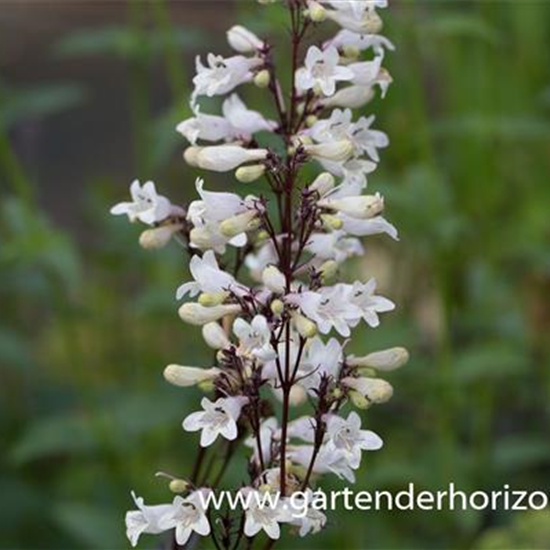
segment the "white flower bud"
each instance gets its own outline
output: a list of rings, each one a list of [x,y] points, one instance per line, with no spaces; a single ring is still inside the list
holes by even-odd
[[[366,219],[371,218],[381,213],[384,208],[384,201],[381,195],[378,193],[374,195],[352,196],[336,199],[323,199],[317,202],[318,206],[343,213],[351,217],[361,219]]]
[[[229,304],[206,307],[196,303],[191,302],[183,304],[177,312],[182,320],[192,325],[200,326],[211,322],[216,321],[225,316],[239,313],[241,311],[241,307],[237,304]]]
[[[314,0],[309,0],[307,4],[308,8],[309,17],[312,21],[317,23],[322,22],[326,19],[326,9],[320,4]]]
[[[203,293],[199,294],[198,303],[206,307],[210,307],[218,305],[223,303],[227,298],[229,293],[221,291],[223,292]]]
[[[356,408],[364,410],[368,409],[372,404],[369,400],[359,393],[357,391],[351,390],[348,395],[352,403]]]
[[[304,145],[304,149],[306,153],[313,157],[331,161],[342,162],[348,159],[353,154],[354,146],[350,140],[346,139],[312,145]]]
[[[267,69],[263,69],[258,72],[254,77],[254,83],[257,87],[262,89],[266,88],[270,85],[271,77],[270,73]]]
[[[325,108],[335,108],[339,107],[344,108],[349,108],[353,109],[360,108],[372,100],[375,94],[371,86],[369,87],[357,85],[352,85],[339,90],[331,97],[324,99],[322,103]]]
[[[338,263],[334,260],[328,260],[320,266],[319,271],[321,275],[322,281],[325,282],[333,278],[336,274],[338,270]]]
[[[301,385],[295,384],[291,388],[289,395],[289,404],[292,406],[299,406],[306,402],[307,398],[307,393],[305,389]]]
[[[205,250],[213,247],[215,245],[212,233],[205,227],[194,227],[190,232],[190,242],[196,247],[202,250]]]
[[[263,48],[264,44],[256,35],[241,25],[236,25],[227,31],[227,39],[230,46],[237,52],[246,54],[249,53],[253,53]]]
[[[329,214],[322,214],[320,217],[324,227],[328,230],[333,231],[340,230],[343,226],[343,221],[339,218],[333,215]]]
[[[306,118],[306,125],[309,129],[310,128],[315,125],[318,121],[318,117],[314,115],[308,115]]]
[[[283,313],[284,309],[284,304],[281,300],[277,299],[276,299],[271,302],[270,307],[270,308],[274,315],[279,316]]]
[[[347,364],[352,367],[367,368],[371,368],[382,371],[392,371],[401,367],[407,363],[409,359],[409,353],[404,347],[395,347],[389,349],[371,353],[362,357],[349,356],[346,360]]]
[[[191,146],[186,148],[183,154],[184,159],[187,164],[191,166],[195,167],[199,166],[198,161],[198,156],[203,148],[198,146]]]
[[[294,313],[292,316],[292,321],[295,328],[300,335],[304,338],[313,338],[317,333],[318,329],[316,324],[312,321],[306,317],[298,313]]]
[[[316,191],[322,196],[324,195],[333,189],[335,185],[335,179],[333,175],[328,172],[324,172],[319,174],[309,187],[310,190]]]
[[[139,243],[142,248],[147,249],[158,249],[162,248],[168,244],[174,234],[178,232],[181,228],[181,224],[173,224],[149,229],[142,232],[139,238]]]
[[[183,387],[190,387],[206,380],[211,380],[217,377],[221,373],[220,369],[213,367],[208,369],[171,364],[166,367],[163,374],[165,379],[170,383],[176,386]]]
[[[376,378],[365,378],[367,377],[353,378],[349,377],[342,380],[342,384],[347,387],[356,391],[371,402],[378,404],[386,402],[393,396],[393,389],[390,383],[382,379]]]
[[[235,145],[220,145],[216,146],[202,147],[196,156],[197,165],[201,168],[218,172],[224,172],[233,170],[243,163],[255,161],[265,160],[268,153],[267,149],[247,149],[243,147]]]
[[[235,175],[237,180],[243,183],[249,183],[255,181],[265,174],[266,169],[265,165],[260,164],[254,165],[240,167],[236,170]]]
[[[229,347],[231,343],[225,331],[219,323],[215,322],[205,324],[202,328],[202,334],[205,341],[207,345],[211,348],[215,350],[220,350]]]
[[[189,487],[189,483],[184,480],[180,479],[172,479],[169,484],[169,487],[170,491],[176,494],[184,493]]]
[[[245,212],[224,220],[219,227],[222,234],[227,237],[230,238],[240,234],[257,228],[259,221],[257,217],[257,212],[253,210],[250,210]]]
[[[262,281],[265,286],[272,292],[281,294],[285,292],[286,286],[286,279],[282,272],[275,266],[271,265],[266,267],[262,273]]]
[[[343,49],[344,56],[348,59],[354,61],[358,59],[361,53],[360,49],[356,46],[350,45],[345,45]]]

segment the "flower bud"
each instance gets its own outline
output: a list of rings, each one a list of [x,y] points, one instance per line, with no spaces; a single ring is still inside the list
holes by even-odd
[[[382,371],[392,371],[397,369],[406,364],[409,359],[409,353],[404,347],[395,347],[389,349],[371,353],[365,356],[361,357],[350,356],[346,358],[346,363],[351,367],[370,368]]]
[[[225,316],[239,313],[241,311],[241,307],[237,304],[228,304],[206,307],[196,303],[190,302],[184,304],[179,308],[178,313],[180,317],[183,321],[196,326],[201,326],[211,322],[216,321]]]
[[[358,392],[352,390],[347,393],[353,405],[359,409],[365,410],[369,408],[372,403],[366,398]]]
[[[240,182],[245,183],[250,183],[258,179],[263,176],[266,170],[265,165],[259,164],[257,165],[253,165],[240,167],[236,170],[235,175],[236,179]]]
[[[169,484],[169,488],[171,492],[178,494],[183,493],[188,489],[189,485],[189,483],[184,480],[180,479],[172,479]]]
[[[351,217],[361,219],[366,219],[371,218],[381,213],[384,208],[384,198],[378,193],[374,195],[352,196],[336,199],[323,199],[317,202],[320,207],[335,211],[341,212]]]
[[[333,175],[328,172],[323,172],[317,176],[317,177],[308,188],[309,190],[316,191],[322,196],[324,195],[333,189],[335,185],[335,179]]]
[[[314,22],[318,23],[323,22],[326,18],[326,9],[320,4],[314,0],[309,0],[307,4],[308,6],[308,10],[309,18]]]
[[[198,156],[203,148],[198,146],[191,146],[186,148],[183,154],[184,159],[187,164],[191,166],[195,167],[199,166],[198,161]]]
[[[344,56],[349,59],[352,60],[356,60],[359,58],[360,54],[360,49],[356,46],[349,45],[345,45],[343,49]]]
[[[196,158],[197,165],[201,168],[218,172],[224,172],[233,170],[243,163],[248,162],[264,160],[268,153],[267,149],[249,149],[236,145],[219,145],[217,146],[209,146],[201,148],[196,157],[192,154],[192,158]]]
[[[343,226],[343,221],[339,218],[333,215],[327,214],[322,214],[320,217],[324,227],[328,230],[332,230],[336,231],[341,229]]]
[[[375,94],[372,87],[357,85],[351,85],[339,90],[331,97],[323,99],[322,103],[325,108],[349,108],[353,109],[360,108],[372,100]]]
[[[317,333],[317,325],[312,321],[306,317],[298,313],[294,313],[292,316],[292,321],[297,332],[304,338],[313,338]]]
[[[272,292],[281,294],[285,292],[286,286],[286,278],[280,270],[275,266],[271,265],[266,267],[262,273],[262,281],[265,286]]]
[[[202,392],[207,393],[213,391],[215,388],[214,381],[212,380],[207,380],[200,382],[198,385],[198,387]]]
[[[328,260],[322,264],[319,269],[319,272],[321,275],[322,282],[324,283],[333,278],[337,274],[338,268],[338,263],[333,260]]]
[[[222,234],[227,237],[231,238],[244,232],[258,228],[259,221],[257,218],[257,212],[253,210],[250,210],[245,212],[224,220],[219,227]]]
[[[165,379],[170,383],[176,386],[183,387],[190,387],[206,380],[211,380],[217,377],[221,372],[218,368],[214,367],[208,369],[186,366],[182,366],[173,364],[166,367],[163,374]]]
[[[306,402],[307,398],[307,393],[305,389],[300,385],[296,384],[291,387],[289,395],[289,404],[292,406],[299,406]]]
[[[267,69],[263,69],[258,72],[254,77],[254,83],[257,87],[262,89],[266,88],[270,85],[271,77],[270,73]]]
[[[259,243],[260,243],[267,240],[270,236],[268,232],[265,230],[260,230],[256,235],[256,242]]]
[[[221,292],[207,293],[203,293],[199,295],[198,302],[201,306],[210,307],[215,306],[223,303],[228,297],[228,292]]]
[[[196,247],[202,250],[205,250],[213,247],[214,243],[214,237],[210,231],[205,227],[194,227],[190,232],[190,242]]]
[[[253,53],[263,48],[264,44],[256,35],[244,27],[239,25],[236,25],[227,31],[227,39],[230,46],[237,52],[246,54],[249,53]]]
[[[142,232],[139,238],[139,243],[141,247],[147,250],[150,249],[160,249],[167,245],[173,235],[181,229],[181,225],[177,224],[172,224],[170,225],[162,226],[146,230]]]
[[[393,396],[393,388],[387,381],[377,378],[368,378],[364,377],[358,378],[353,378],[349,377],[342,380],[342,384],[347,387],[356,391],[368,400],[373,403],[379,404],[387,401]]]
[[[306,124],[307,127],[310,128],[316,124],[318,120],[318,118],[314,115],[308,115],[305,120]]]
[[[343,395],[343,393],[341,389],[337,387],[331,391],[331,396],[332,398],[337,400],[341,398]]]
[[[348,159],[353,154],[354,146],[350,140],[344,139],[330,142],[312,145],[304,145],[304,149],[306,153],[315,158],[321,158],[319,159],[338,162],[342,162]]]
[[[275,316],[280,316],[284,311],[284,304],[281,300],[277,299],[276,299],[271,302],[270,307],[271,310]]]
[[[215,350],[220,350],[229,347],[231,343],[224,329],[216,322],[206,323],[202,328],[202,335],[204,339],[206,344],[211,348]]]

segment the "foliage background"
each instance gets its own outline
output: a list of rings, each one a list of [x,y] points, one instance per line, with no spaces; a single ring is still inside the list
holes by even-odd
[[[277,9],[260,9],[252,2],[1,2],[0,23],[0,549],[92,548],[125,548],[123,517],[132,487],[151,501],[166,499],[166,487],[151,476],[157,469],[187,474],[195,448],[180,429],[181,419],[198,404],[199,395],[167,387],[160,374],[166,363],[206,364],[209,359],[196,330],[183,326],[175,314],[174,288],[187,277],[185,256],[174,246],[159,253],[146,253],[137,246],[139,229],[108,215],[108,206],[122,199],[132,178],[153,179],[173,200],[188,201],[193,195],[194,174],[181,160],[182,141],[172,128],[188,114],[186,104],[195,53],[224,50],[223,30],[238,20],[285,43]],[[548,489],[550,470],[550,184],[550,5],[546,2],[467,1],[396,1],[386,14],[386,33],[399,48],[387,63],[396,81],[386,100],[371,105],[392,141],[370,186],[387,194],[390,219],[401,229],[401,243],[369,240],[367,255],[351,267],[349,277],[376,274],[384,289],[400,306],[377,331],[365,331],[354,343],[356,352],[405,343],[412,351],[411,364],[391,377],[397,391],[392,403],[365,413],[365,422],[386,439],[386,449],[365,459],[357,488],[401,490],[413,481],[420,488],[441,489],[452,481],[465,490],[500,488],[505,482],[522,489]],[[332,516],[330,529],[308,541],[291,540],[284,547],[371,549],[541,549],[550,547],[549,512],[534,514],[474,512],[418,512],[340,513]],[[221,188],[234,183],[229,176],[215,180]],[[253,105],[257,92],[248,89],[243,94]],[[229,475],[239,482],[239,465]],[[155,539],[144,540],[143,547],[154,547]]]

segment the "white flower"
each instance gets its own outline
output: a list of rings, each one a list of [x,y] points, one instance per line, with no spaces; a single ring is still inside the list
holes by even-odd
[[[382,23],[379,17],[374,11],[375,7],[386,7],[388,3],[384,0],[352,0],[350,1],[334,0],[329,2],[336,10],[326,10],[326,17],[333,20],[341,26],[354,32],[361,33],[375,33],[381,30]]]
[[[312,339],[310,344],[307,348],[301,363],[299,372],[300,384],[309,389],[318,387],[320,380],[322,376],[330,376],[336,379],[343,360],[343,352],[341,344],[333,337],[325,344],[319,337]]]
[[[366,323],[373,328],[379,326],[380,322],[377,314],[391,311],[395,309],[395,304],[387,298],[380,296],[374,294],[376,289],[376,280],[372,277],[367,283],[355,282],[350,289],[350,293],[348,298],[350,303],[358,307],[361,312],[361,316]]]
[[[351,85],[337,91],[332,97],[324,98],[321,103],[326,108],[342,107],[345,108],[357,109],[362,107],[370,101],[372,100],[375,94],[371,86]]]
[[[407,363],[409,359],[409,352],[404,347],[396,347],[388,349],[374,352],[362,357],[357,357],[353,355],[346,357],[347,364],[352,367],[365,367],[387,372],[395,370],[401,367]]]
[[[280,294],[284,293],[286,288],[286,279],[284,275],[277,267],[273,265],[269,265],[263,270],[262,277],[262,281],[267,288],[272,292]]]
[[[216,321],[228,315],[235,315],[241,312],[241,306],[237,304],[224,304],[206,307],[200,304],[190,302],[182,305],[178,310],[178,314],[183,321],[196,326],[201,326]]]
[[[208,491],[205,489],[193,492],[185,498],[179,496],[175,496],[170,513],[163,517],[161,523],[168,529],[175,528],[176,543],[181,546],[186,544],[193,532],[203,536],[209,535],[211,530],[210,525],[205,513],[199,491]]]
[[[110,211],[112,215],[119,215],[126,214],[132,222],[138,220],[145,224],[152,225],[165,219],[172,215],[174,211],[170,202],[166,197],[157,194],[155,184],[151,181],[147,182],[142,186],[138,180],[134,180],[130,187],[132,202],[125,202],[119,203],[112,207]]]
[[[311,291],[307,291],[290,296],[288,299],[299,306],[303,313],[317,324],[320,332],[327,335],[333,327],[340,335],[346,337],[350,336],[350,326],[355,326],[361,317],[362,311],[358,306],[350,302],[349,298],[350,290],[349,285],[338,284],[331,287],[324,287],[317,292]]]
[[[335,260],[336,262],[341,263],[351,256],[362,255],[364,251],[363,247],[358,239],[346,237],[345,231],[335,231],[328,233],[315,233],[311,235],[305,248],[309,252],[315,255],[316,259],[321,260]]]
[[[270,342],[271,336],[271,330],[265,317],[261,315],[256,315],[250,324],[241,318],[236,319],[233,326],[233,331],[241,343],[238,349],[239,353],[245,356],[251,356],[256,358],[262,362],[273,360],[277,355]]]
[[[232,345],[226,333],[226,332],[220,324],[216,322],[208,323],[202,327],[202,334],[205,341],[207,345],[213,349],[217,350],[224,349]]]
[[[192,413],[184,420],[183,425],[184,430],[192,432],[195,431],[202,431],[200,441],[201,447],[207,447],[213,443],[219,435],[230,441],[235,440],[238,434],[237,423],[242,408],[247,402],[249,398],[243,397],[235,397],[219,398],[213,403],[206,397],[201,400],[201,405],[205,411]]]
[[[223,140],[241,140],[249,141],[254,133],[262,131],[273,131],[277,125],[274,121],[266,120],[261,113],[247,108],[237,94],[233,94],[225,100],[222,107],[223,117],[214,115],[202,114],[197,106],[195,110],[195,116],[180,123],[175,129],[194,145],[199,139],[213,142]]]
[[[313,472],[319,474],[335,473],[339,478],[343,478],[352,483],[355,483],[355,475],[352,467],[344,453],[328,449],[326,445],[322,445],[320,449],[314,464]],[[303,445],[289,448],[288,456],[290,460],[308,469],[313,453],[314,449],[313,445]]]
[[[354,47],[361,51],[362,51],[372,48],[376,55],[383,55],[386,49],[392,51],[396,49],[393,44],[386,38],[377,34],[360,34],[346,29],[342,29],[332,39],[328,41],[327,46],[331,45],[339,49],[343,49],[346,47]]]
[[[246,162],[254,162],[264,160],[267,158],[268,153],[267,149],[247,149],[238,145],[233,145],[229,144],[227,145],[209,146],[201,148],[197,155],[196,160],[197,165],[201,168],[218,172],[226,172],[234,169]]]
[[[359,377],[360,378],[347,377],[341,380],[342,385],[355,391],[372,403],[379,404],[387,402],[393,396],[393,388],[390,383],[385,380],[377,378]]]
[[[334,415],[328,415],[325,419],[327,430],[326,436],[327,442],[326,444],[328,453],[332,450],[337,453],[343,453],[348,459],[352,468],[358,468],[361,461],[361,453],[365,450],[370,451],[380,449],[383,444],[382,440],[378,435],[371,431],[361,429],[361,420],[357,412],[351,411],[347,419]]]
[[[163,518],[172,512],[173,504],[165,504],[149,506],[145,505],[143,498],[137,496],[133,491],[131,495],[138,509],[137,511],[128,511],[125,516],[126,530],[127,537],[134,548],[137,545],[139,538],[142,534],[159,534],[167,529],[162,522]]]
[[[189,267],[195,282],[183,283],[177,290],[176,297],[179,300],[183,299],[188,293],[191,298],[200,293],[217,294],[233,291],[239,294],[247,291],[246,287],[236,282],[233,276],[221,270],[218,265],[214,252],[208,249],[202,256],[194,255],[191,259]]]
[[[308,488],[306,491],[297,498],[295,493],[289,500],[291,507],[291,511],[294,518],[291,524],[299,527],[299,536],[303,537],[309,534],[315,534],[324,528],[327,520],[326,515],[320,510],[316,509],[313,505],[315,498],[312,490]]]
[[[271,539],[278,539],[280,536],[280,528],[279,523],[288,522],[292,520],[292,516],[287,508],[288,506],[283,499],[273,499],[272,503],[264,494],[256,490],[248,487],[240,490],[247,495],[247,500],[245,514],[244,534],[248,537],[253,537],[263,530]]]
[[[296,84],[298,88],[302,90],[317,89],[321,91],[323,95],[330,96],[334,94],[336,90],[336,82],[353,80],[354,74],[350,69],[339,65],[339,54],[336,48],[330,47],[323,51],[315,46],[311,46],[308,50],[305,61],[305,67],[297,70],[296,77]]]
[[[381,66],[382,56],[379,55],[372,60],[353,63],[347,66],[353,72],[352,84],[370,88],[377,85],[381,88],[382,97],[384,97],[392,80],[388,72]]]
[[[384,207],[384,201],[381,195],[378,193],[374,195],[352,196],[340,198],[329,198],[318,201],[318,206],[331,210],[342,213],[348,216],[359,219],[369,219],[374,217],[380,213]]]
[[[240,55],[227,58],[210,53],[207,57],[207,66],[203,65],[199,57],[196,58],[196,69],[197,73],[193,80],[195,86],[192,102],[198,95],[206,95],[209,97],[226,94],[241,84],[249,82],[253,79],[253,69],[258,66],[261,60],[254,57],[250,58]]]
[[[264,48],[264,43],[256,35],[241,25],[235,25],[228,30],[226,34],[229,45],[236,51],[240,53],[253,53]]]
[[[203,382],[213,380],[221,373],[220,369],[214,367],[206,369],[198,367],[184,366],[172,364],[166,367],[163,373],[165,379],[172,384],[181,387],[190,387]]]
[[[271,456],[273,440],[280,431],[278,425],[278,421],[276,417],[271,417],[261,422],[260,429],[260,437],[262,453],[262,457],[265,464],[270,463],[272,456]],[[253,450],[253,460],[258,464],[260,463],[259,456],[259,448],[257,442],[257,438],[253,435],[245,440],[245,445]]]
[[[338,216],[343,222],[342,230],[347,233],[358,237],[382,234],[386,234],[395,240],[398,240],[398,234],[397,229],[382,216],[377,216],[373,218],[365,220],[362,220],[348,216],[340,212]]]

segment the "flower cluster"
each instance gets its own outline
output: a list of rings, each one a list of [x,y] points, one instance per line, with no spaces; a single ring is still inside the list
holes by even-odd
[[[252,185],[263,177],[272,192],[272,198],[264,196],[259,185],[247,196],[209,190],[201,178],[194,182],[199,198],[182,208],[157,193],[153,182],[131,184],[132,201],[114,205],[112,212],[149,225],[139,240],[144,248],[160,248],[175,238],[189,251],[191,279],[177,288],[178,314],[185,323],[201,327],[204,342],[215,351],[215,363],[204,367],[171,364],[164,369],[164,378],[178,387],[198,386],[205,394],[198,409],[183,420],[183,431],[198,432],[199,453],[192,475],[170,476],[170,489],[177,494],[172,503],[146,507],[142,499],[133,496],[138,510],[126,514],[127,535],[134,546],[141,534],[174,531],[175,542],[182,546],[193,536],[211,536],[217,548],[237,548],[245,536],[251,541],[263,530],[270,539],[279,539],[282,523],[293,527],[301,537],[325,527],[326,515],[312,508],[298,517],[288,505],[288,498],[299,491],[307,498],[321,475],[332,474],[353,483],[364,452],[381,449],[382,439],[364,427],[356,410],[385,402],[393,395],[392,385],[379,375],[405,365],[409,353],[399,346],[358,357],[345,353],[352,331],[363,322],[373,329],[380,324],[380,315],[395,309],[392,301],[378,294],[376,280],[342,282],[337,279],[341,263],[364,252],[359,237],[382,234],[398,239],[395,227],[383,217],[385,199],[378,193],[366,193],[367,178],[376,170],[381,150],[389,144],[386,134],[373,128],[374,116],[356,117],[353,110],[365,106],[378,93],[384,96],[392,79],[382,63],[392,44],[379,34],[383,25],[376,8],[386,8],[386,0],[284,0],[291,21],[291,88],[285,92],[278,77],[271,44],[240,25],[232,27],[226,35],[234,56],[208,55],[205,62],[197,57],[191,105],[193,116],[177,125],[177,130],[189,143],[183,158],[191,166],[216,172],[233,172],[238,181]],[[228,513],[213,519],[200,497],[215,489],[237,449],[249,448],[248,477],[238,493],[277,493],[282,497],[277,508],[260,509],[253,499],[237,518]],[[234,89],[251,83],[273,103],[271,116],[249,109]],[[223,96],[219,114],[203,113],[200,106],[202,97]],[[285,153],[262,146],[267,132],[278,135]],[[321,172],[309,182],[303,175],[303,166],[313,161]],[[205,455],[210,452],[224,458],[217,472],[213,472]],[[321,34],[332,25],[339,27],[335,37],[317,40],[315,30]],[[306,37],[316,43],[304,49]]]

